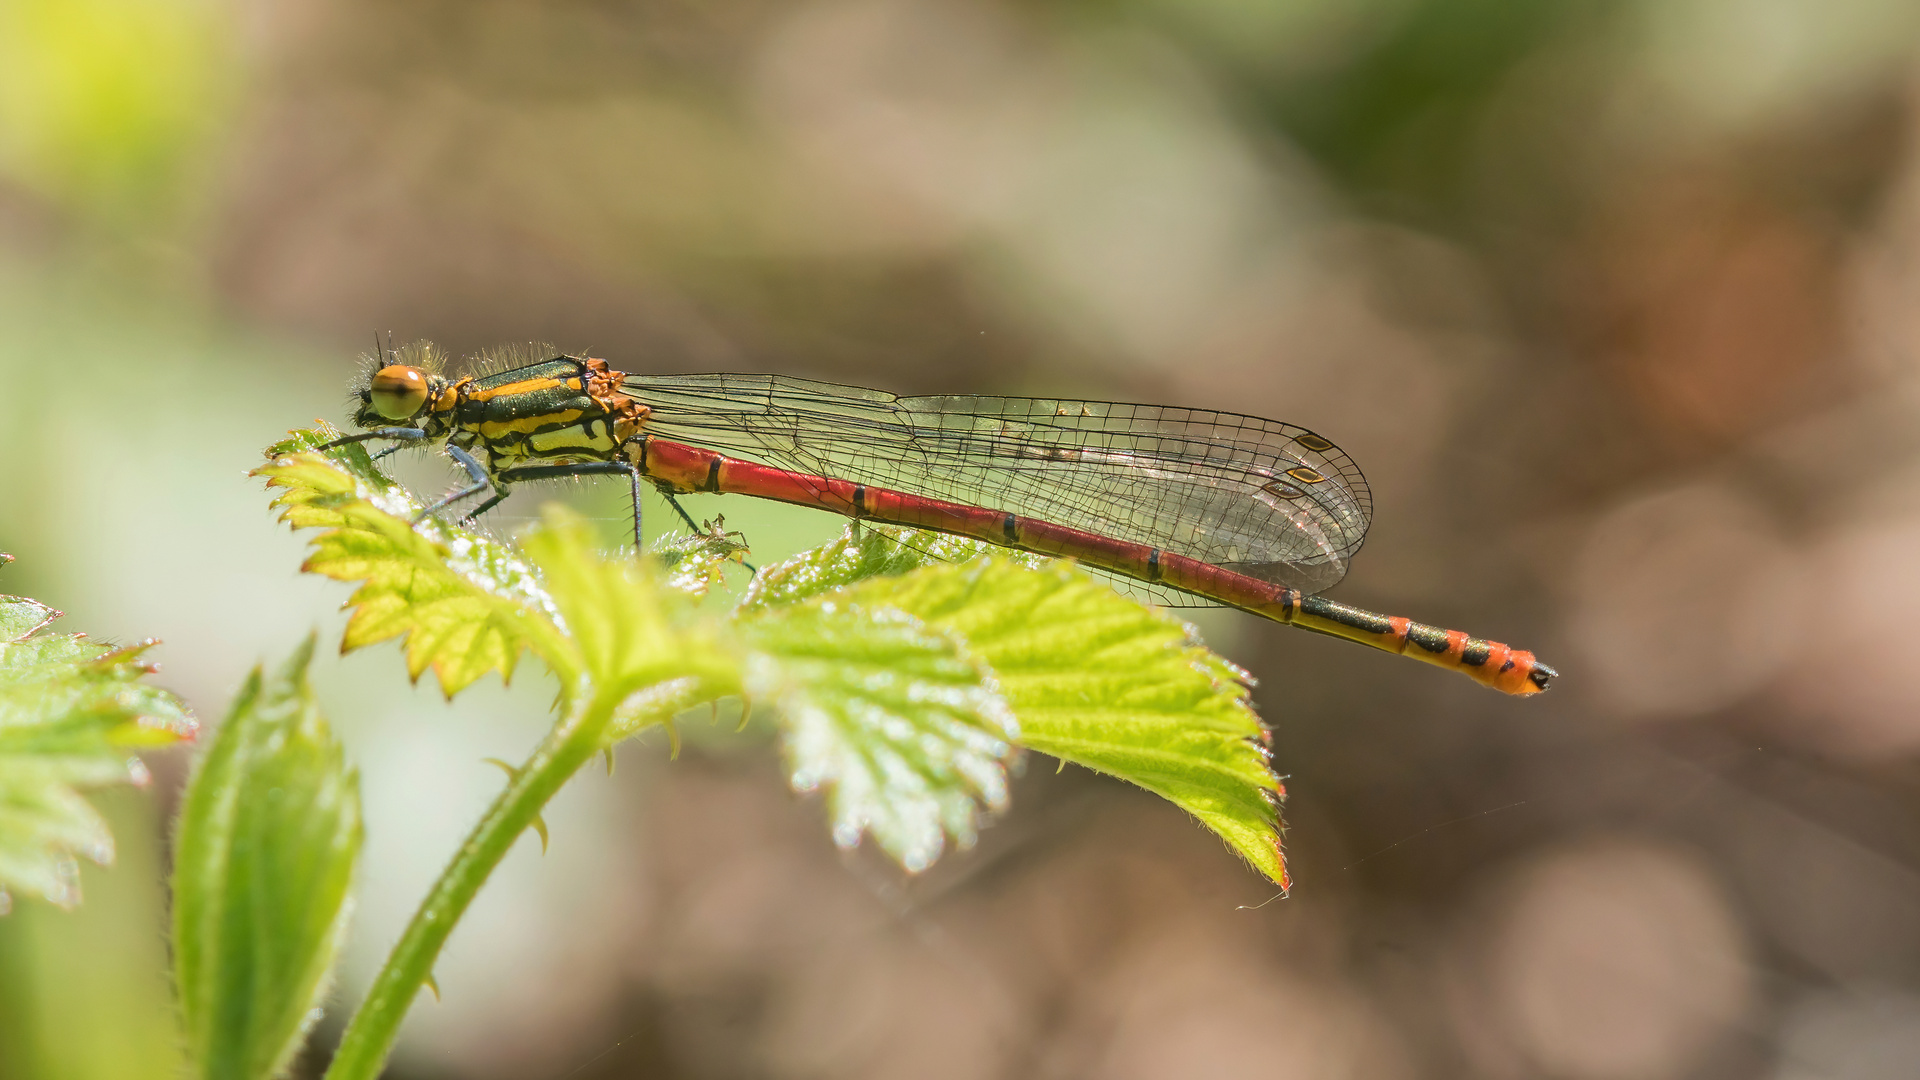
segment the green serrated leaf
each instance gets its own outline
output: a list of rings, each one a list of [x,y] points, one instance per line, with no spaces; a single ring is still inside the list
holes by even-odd
[[[993,671],[1001,693],[1018,718],[1020,745],[1139,784],[1192,813],[1264,874],[1284,886],[1287,881],[1280,845],[1277,803],[1285,792],[1267,763],[1266,734],[1248,700],[1248,675],[1193,641],[1191,629],[1166,613],[1123,597],[1066,563],[1052,563],[1035,572],[1001,556],[957,566],[925,568],[898,578],[871,578],[846,591],[848,601],[866,608],[896,607],[956,636]]]
[[[405,635],[410,676],[432,669],[449,697],[491,670],[510,678],[522,650],[530,647],[552,666],[569,692],[585,687],[615,703],[665,678],[689,677],[710,696],[738,687],[738,667],[715,648],[713,631],[689,620],[684,592],[662,594],[652,560],[606,559],[583,520],[563,507],[552,507],[519,549],[430,517],[415,523],[419,505],[403,489],[386,481],[358,443],[313,453],[333,433],[324,429],[299,433],[269,449],[279,455],[255,472],[283,491],[273,502],[296,527],[323,528],[303,569],[360,585],[347,603],[354,608],[341,647],[347,650]],[[608,737],[621,738],[658,721],[659,700],[618,707]],[[688,559],[725,558],[736,549],[723,532],[704,539],[706,555],[688,554]],[[685,696],[684,685],[668,696]]]
[[[1017,731],[1011,713],[995,691],[990,673],[958,640],[898,610],[828,601],[773,610],[741,624],[740,631],[749,648],[747,688],[756,701],[770,700],[780,708],[792,783],[798,791],[827,786],[834,841],[843,847],[855,846],[866,831],[909,872],[923,870],[936,860],[948,835],[965,847],[975,840],[979,807],[1001,808],[1006,800],[1005,761]]]
[[[197,727],[177,697],[139,681],[155,669],[140,658],[156,641],[118,649],[86,640],[82,635],[39,633],[59,613],[39,603],[16,597],[0,597],[0,912],[6,908],[9,889],[37,895],[63,907],[79,902],[77,855],[105,865],[113,859],[113,840],[103,820],[81,795],[79,789],[117,783],[144,783],[147,773],[132,751],[191,738]]]
[[[415,679],[431,668],[448,698],[492,670],[510,680],[523,648],[533,648],[565,678],[579,666],[571,645],[555,624],[557,611],[531,567],[509,546],[431,517],[412,523],[419,507],[405,491],[381,477],[360,445],[350,444],[321,454],[298,448],[321,443],[329,431],[302,432],[270,449],[290,450],[254,472],[284,491],[273,503],[293,527],[326,529],[312,541],[313,552],[302,568],[337,580],[362,582],[347,603],[354,608],[342,644],[343,652],[404,635],[409,675]]]
[[[173,899],[175,976],[196,1075],[223,1080],[266,1080],[288,1065],[321,999],[343,938],[362,833],[357,773],[345,766],[340,749],[314,700],[306,678],[315,640],[310,637],[270,680],[256,667],[188,784],[176,836]]]

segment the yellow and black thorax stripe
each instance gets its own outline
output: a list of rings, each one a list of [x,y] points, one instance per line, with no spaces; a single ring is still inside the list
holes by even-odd
[[[497,468],[538,461],[612,460],[625,442],[641,431],[649,410],[619,389],[624,374],[611,370],[603,360],[561,357],[490,374],[461,379],[452,386],[450,408],[434,408],[455,442],[470,450],[485,447]]]

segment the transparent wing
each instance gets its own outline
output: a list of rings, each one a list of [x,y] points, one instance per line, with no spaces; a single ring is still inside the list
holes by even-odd
[[[980,396],[899,397],[882,392],[778,375],[631,375],[624,388],[652,410],[649,433],[781,468],[1041,519],[1181,554],[1309,593],[1337,584],[1364,539],[1372,511],[1369,488],[1352,460],[1331,442],[1297,426],[1230,413],[1146,405]]]

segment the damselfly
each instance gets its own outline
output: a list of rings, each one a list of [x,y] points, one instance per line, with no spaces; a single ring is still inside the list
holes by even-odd
[[[367,430],[326,445],[382,438],[400,445],[441,444],[471,480],[428,511],[487,494],[466,518],[488,511],[520,481],[600,474],[625,474],[633,490],[636,546],[643,479],[668,496],[698,492],[737,493],[826,510],[858,520],[937,531],[1080,563],[1131,580],[1154,596],[1194,597],[1447,667],[1512,695],[1544,690],[1556,673],[1527,652],[1451,630],[1353,608],[1315,595],[1341,580],[1366,534],[1372,509],[1369,488],[1350,458],[1329,440],[1293,425],[1223,412],[1146,405],[980,396],[901,397],[865,389],[770,375],[629,375],[601,361],[544,348],[493,355],[478,374],[450,377],[435,346],[418,343],[372,358],[359,392],[355,423]]]

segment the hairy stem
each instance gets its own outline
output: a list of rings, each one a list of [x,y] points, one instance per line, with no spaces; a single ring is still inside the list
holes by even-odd
[[[606,729],[619,701],[583,694],[519,769],[464,842],[420,906],[350,1022],[325,1077],[329,1080],[375,1080],[381,1071],[409,1007],[428,978],[442,946],[484,882],[558,789],[605,744]],[[680,680],[683,692],[666,694],[650,711],[663,720],[690,703],[684,684],[693,680]]]

